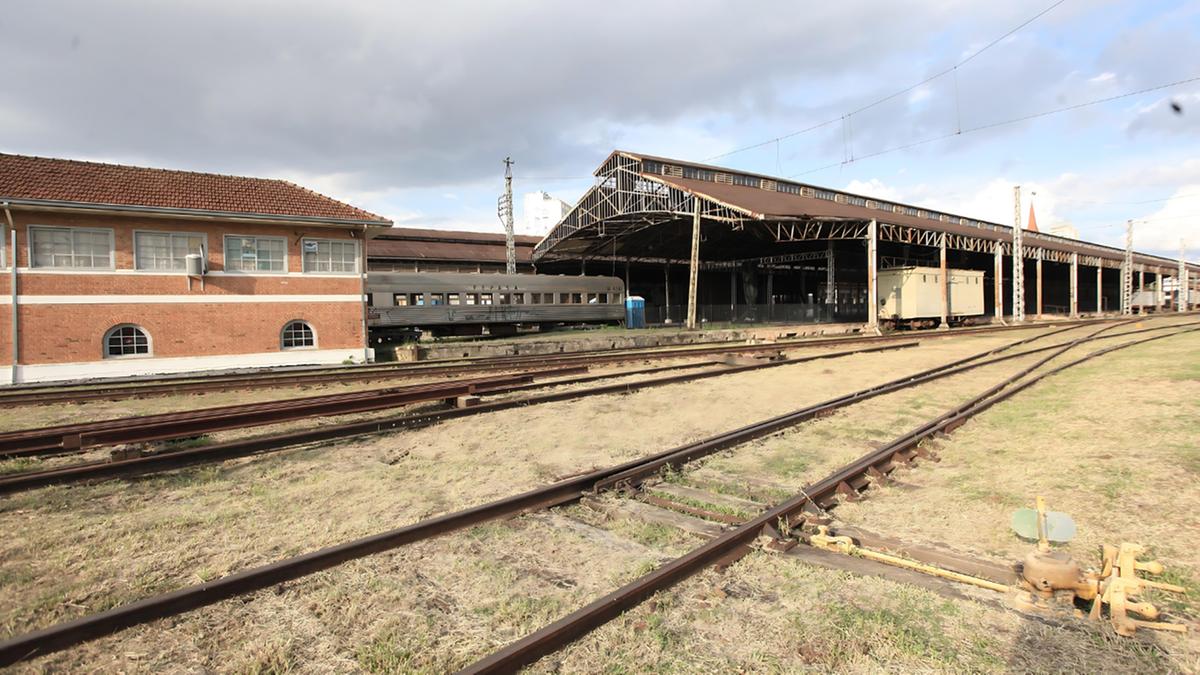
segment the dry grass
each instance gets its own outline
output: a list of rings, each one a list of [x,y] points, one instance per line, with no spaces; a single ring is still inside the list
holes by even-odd
[[[146,480],[34,491],[0,501],[0,529],[17,535],[0,542],[0,635],[12,635],[151,594],[520,491],[564,475],[657,451],[1014,340],[1013,335],[930,341],[921,348],[794,365],[697,382],[480,416],[431,427],[182,471]],[[580,507],[480,528],[343,565],[284,586],[127,631],[33,662],[30,670],[309,672],[439,672],[456,668],[646,572],[663,559],[696,545],[695,539],[628,521],[601,523]],[[954,603],[895,584],[810,570],[793,561],[755,555],[722,574],[706,573],[640,608],[555,658],[566,671],[721,670],[1020,670],[1019,641],[1049,640],[1048,629],[968,603]],[[768,477],[790,488],[865,450],[866,440],[881,440],[994,381],[999,374],[981,370],[930,391],[896,394],[712,459],[702,472],[731,471]],[[1100,665],[1104,654],[1133,658],[1132,666],[1161,671],[1161,653],[1149,651],[1079,653],[1080,666]],[[821,615],[831,600],[846,612]]]
[[[1002,342],[983,337],[953,342],[939,341],[922,348],[795,365],[643,391],[625,396],[603,396],[451,421],[435,427],[180,471],[138,481],[43,489],[16,495],[0,502],[0,528],[15,535],[0,541],[0,575],[9,580],[0,587],[0,631],[9,636],[159,592],[325,545],[407,524],[427,517],[516,492],[573,473],[677,445],[856,388],[865,380],[881,381]],[[830,377],[833,367],[854,377]],[[95,654],[90,645],[76,651]]]

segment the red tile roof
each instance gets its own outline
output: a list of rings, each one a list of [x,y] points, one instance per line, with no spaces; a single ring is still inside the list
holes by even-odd
[[[1034,232],[1039,232],[1038,228],[1034,210],[1034,206],[1031,204],[1029,213],[1028,222],[1025,228]]]
[[[343,221],[367,221],[382,224],[391,223],[387,219],[283,180],[258,178],[17,155],[0,153],[0,199],[58,201],[93,204],[210,211],[228,213],[310,218]]]

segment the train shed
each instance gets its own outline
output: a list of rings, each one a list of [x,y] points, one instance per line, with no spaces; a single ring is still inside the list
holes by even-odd
[[[998,319],[1055,314],[1073,316],[1132,310],[1128,301],[1134,291],[1152,291],[1164,305],[1163,290],[1185,280],[1180,306],[1195,296],[1200,265],[1093,243],[765,175],[623,151],[613,151],[595,172],[596,183],[534,249],[533,260],[540,271],[610,272],[625,276],[630,293],[646,296],[650,319],[671,320],[693,326],[702,321],[841,320],[875,322],[878,271],[892,267],[921,266],[984,271],[985,313]]]

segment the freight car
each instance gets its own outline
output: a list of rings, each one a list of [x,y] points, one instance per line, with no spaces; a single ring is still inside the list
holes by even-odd
[[[881,270],[878,274],[879,303],[878,316],[881,326],[888,328],[931,328],[940,325],[941,307],[941,268],[909,266]],[[984,272],[975,270],[949,269],[947,321],[952,326],[984,323]]]
[[[368,326],[375,342],[390,342],[415,337],[427,332],[437,336],[451,335],[510,334],[521,328],[544,328],[561,324],[617,324],[624,319],[624,285],[621,279],[612,277],[519,274],[515,275],[468,273],[369,273],[367,281],[368,305]]]

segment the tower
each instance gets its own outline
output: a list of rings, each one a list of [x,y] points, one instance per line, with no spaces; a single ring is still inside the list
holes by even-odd
[[[505,169],[505,192],[498,200],[497,214],[505,229],[506,253],[506,274],[512,275],[516,273],[516,264],[513,217],[512,176],[511,167],[514,163],[509,156],[504,159]]]

